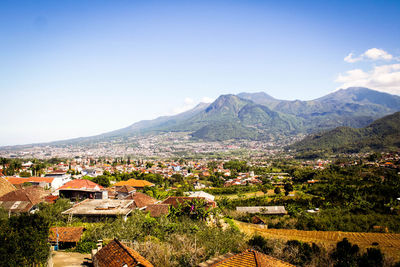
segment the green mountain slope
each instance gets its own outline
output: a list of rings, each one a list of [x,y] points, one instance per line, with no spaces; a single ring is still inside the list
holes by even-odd
[[[340,126],[363,127],[377,119],[400,110],[400,97],[365,88],[353,87],[355,88],[342,89],[315,100],[305,101],[296,100],[292,101],[274,99],[268,95],[259,93],[241,93],[239,96],[246,99],[256,99],[257,103],[264,105],[280,113],[292,115],[307,122],[303,127],[303,131],[307,133],[329,129]]]
[[[400,112],[395,113],[384,117],[375,121],[366,127],[357,129],[348,127],[339,127],[327,132],[307,136],[305,139],[292,145],[287,147],[289,149],[294,149],[299,152],[355,152],[373,150],[377,150],[381,151],[386,150],[396,149],[400,148]]]

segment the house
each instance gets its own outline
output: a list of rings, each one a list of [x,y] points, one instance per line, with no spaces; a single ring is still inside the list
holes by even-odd
[[[49,241],[53,246],[57,245],[60,248],[64,248],[62,249],[68,248],[75,247],[80,240],[83,233],[85,229],[84,227],[50,227]]]
[[[68,182],[59,188],[57,190],[59,195],[62,197],[68,198],[72,200],[80,200],[89,198],[90,199],[108,199],[108,191],[101,186],[89,180],[83,179],[77,179]]]
[[[44,201],[45,194],[47,194],[43,188],[34,186],[30,186],[29,188],[12,191],[0,197],[0,206],[10,213],[17,213],[34,212],[36,209],[38,204]]]
[[[262,253],[255,250],[247,250],[238,254],[234,254],[230,253],[211,259],[206,262],[199,264],[199,267],[218,267],[216,266],[225,267],[231,266],[240,267],[296,267],[291,264]]]
[[[10,183],[9,181],[4,178],[0,177],[0,197],[8,193],[16,190],[15,186]]]
[[[129,267],[133,266],[148,267],[153,267],[153,265],[147,260],[137,252],[131,248],[123,244],[116,239],[115,239],[98,251],[94,251],[95,255],[92,257],[93,267]]]
[[[207,207],[210,208],[215,208],[217,205],[215,201],[212,201],[207,199],[203,197],[181,197],[171,196],[162,202],[162,204],[166,204],[174,206],[174,207],[178,207],[178,205],[180,205],[186,202],[190,202],[194,200],[203,200],[207,203]]]
[[[272,215],[283,215],[287,214],[287,211],[286,211],[284,206],[255,206],[251,207],[236,207],[236,211],[240,212],[253,214],[256,213]]]
[[[56,189],[57,183],[54,182],[55,178],[49,177],[29,177],[25,178],[15,177],[8,177],[7,180],[11,183],[16,186],[18,185],[22,185],[25,183],[29,183],[33,185],[37,185],[42,187],[45,188],[49,188]]]
[[[58,188],[63,185],[69,181],[71,181],[71,175],[69,174],[65,171],[55,171],[45,174],[45,178],[46,177],[54,178],[54,187],[57,188]]]
[[[127,200],[105,199],[87,199],[79,203],[78,203],[71,208],[61,213],[63,214],[67,214],[71,216],[85,217],[87,219],[91,221],[97,221],[103,218],[108,217],[112,217],[123,216],[126,221],[128,215],[131,213],[134,208],[134,200]]]
[[[122,199],[123,199],[132,194],[136,192],[136,189],[133,187],[128,185],[125,185],[121,186],[115,187],[115,198]]]
[[[117,188],[120,187],[127,185],[133,187],[136,189],[142,189],[145,187],[149,187],[154,186],[154,184],[149,182],[145,180],[142,180],[130,179],[127,181],[121,181],[113,185]]]
[[[189,192],[189,197],[202,197],[210,201],[214,201],[215,197],[215,196],[212,195],[203,191],[198,191],[194,192]]]
[[[251,222],[254,224],[265,225],[267,225],[267,222],[265,221],[266,220],[258,216],[254,216],[251,218]]]

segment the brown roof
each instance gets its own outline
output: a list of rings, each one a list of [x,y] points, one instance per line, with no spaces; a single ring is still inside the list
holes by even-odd
[[[209,264],[205,263],[199,265],[201,266],[217,267],[294,267],[294,265],[280,260],[262,253],[254,250],[248,250],[243,252],[223,259],[216,262],[213,262]]]
[[[151,204],[153,205],[148,205],[145,211],[148,211],[152,217],[160,217],[164,215],[168,215],[169,213],[169,206],[171,205],[165,204]]]
[[[10,182],[5,179],[1,177],[0,178],[0,197],[8,193],[16,190],[16,189]]]
[[[140,192],[136,192],[132,194],[123,199],[127,200],[131,199],[134,200],[135,207],[140,208],[150,205],[154,204],[158,201],[157,200],[151,197],[146,194]]]
[[[0,206],[7,210],[14,212],[27,212],[31,210],[33,206],[43,201],[46,193],[41,187],[32,186],[25,189],[21,189],[10,192],[0,197]]]
[[[14,177],[10,177],[6,179],[11,183],[15,185],[18,184],[22,184],[26,182],[33,183],[38,183],[42,182],[47,183],[52,183],[54,179],[55,178],[45,177],[30,177],[26,178]]]
[[[105,267],[121,267],[125,265],[129,267],[131,266],[135,266],[154,267],[151,263],[134,250],[122,244],[118,240],[114,239],[114,240],[100,250],[94,255],[93,260],[94,266]]]
[[[121,186],[117,186],[115,191],[121,193],[129,193],[133,191],[135,191],[137,190],[133,187],[128,185],[125,185]]]
[[[57,240],[57,232],[58,234],[58,241],[61,242],[75,242],[75,243],[79,242],[84,230],[85,230],[84,227],[52,227],[51,229],[50,227],[49,241],[52,242],[56,242]]]
[[[33,203],[35,205],[43,201],[43,199],[46,194],[44,190],[41,187],[31,186],[24,189],[20,189],[18,190],[12,191],[0,197],[0,201],[29,201]]]

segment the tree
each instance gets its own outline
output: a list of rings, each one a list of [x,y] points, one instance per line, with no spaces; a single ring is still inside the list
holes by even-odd
[[[335,261],[334,267],[342,267],[357,266],[359,248],[357,245],[353,245],[349,242],[347,238],[344,238],[343,240],[337,243],[336,247],[331,254],[331,258]]]
[[[366,253],[365,253],[360,257],[359,262],[359,266],[362,267],[382,267],[383,265],[384,260],[384,256],[380,250],[381,249],[375,248],[368,248]]]
[[[293,186],[292,184],[288,182],[289,183],[285,183],[284,185],[285,195],[288,196],[291,190],[292,192],[293,190]]]
[[[3,266],[22,266],[45,265],[49,256],[49,246],[47,241],[49,232],[49,225],[44,218],[36,214],[31,215],[23,214],[18,216],[13,216],[8,220],[2,220],[0,223],[0,261]]]
[[[274,193],[278,195],[282,192],[281,191],[280,187],[276,187],[275,186]]]
[[[316,246],[313,242],[313,247],[312,247],[307,243],[303,243],[299,241],[295,240],[289,240],[286,244],[283,251],[285,256],[285,259],[291,263],[297,266],[303,266],[308,264],[311,262],[313,254],[316,254],[320,252],[320,250],[318,246]]]
[[[256,250],[266,254],[271,254],[273,250],[273,247],[268,246],[268,244],[267,240],[263,237],[259,235],[254,235],[248,242],[249,246],[250,246]]]
[[[102,175],[100,176],[98,176],[91,179],[91,181],[100,185],[104,187],[109,187],[110,185],[110,181],[108,177],[109,176]]]
[[[153,167],[154,165],[154,163],[150,162],[146,162],[146,167],[147,169]]]
[[[23,171],[19,173],[19,176],[22,177],[31,177],[31,173],[27,171]]]

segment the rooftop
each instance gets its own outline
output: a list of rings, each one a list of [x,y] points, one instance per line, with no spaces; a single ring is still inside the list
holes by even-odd
[[[49,241],[52,242],[56,242],[57,240],[57,233],[58,235],[58,241],[61,242],[75,242],[75,243],[79,242],[84,230],[84,227],[52,227],[51,229],[50,227]]]
[[[105,199],[87,199],[83,201],[70,208],[61,214],[85,215],[107,215],[111,216],[120,215],[128,215],[132,211],[134,202],[133,200],[127,200]]]
[[[294,265],[280,260],[257,251],[253,250],[248,250],[241,253],[233,255],[230,253],[217,258],[211,259],[206,262],[199,265],[201,267],[261,267],[294,267]]]
[[[138,187],[140,188],[148,186],[154,186],[154,184],[149,182],[145,180],[142,180],[130,179],[127,181],[121,181],[113,185],[116,186],[123,186],[125,185],[133,187]]]
[[[93,260],[95,266],[103,267],[120,267],[124,266],[128,267],[132,266],[136,266],[153,267],[153,265],[136,251],[126,246],[117,240],[115,239],[100,250],[94,255]]]
[[[83,190],[99,190],[103,189],[103,187],[89,180],[83,179],[76,179],[66,183],[62,186],[57,189],[60,190],[72,190],[76,189]]]
[[[0,178],[0,197],[8,193],[16,190],[16,188],[7,180],[1,177]]]
[[[151,197],[146,194],[140,192],[136,192],[134,193],[129,195],[123,200],[134,200],[135,207],[140,208],[153,204],[154,204],[158,201],[157,200]]]
[[[47,183],[52,183],[54,179],[55,178],[45,177],[29,177],[25,178],[15,177],[8,177],[7,180],[14,185],[18,184],[22,184],[26,182],[34,183],[38,183],[42,182]]]

